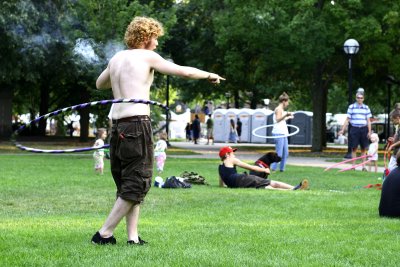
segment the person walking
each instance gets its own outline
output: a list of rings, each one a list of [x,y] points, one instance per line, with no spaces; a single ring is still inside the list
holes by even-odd
[[[228,142],[235,143],[237,143],[237,133],[235,123],[236,122],[232,119],[230,119],[230,125],[229,138]]]
[[[213,131],[214,125],[214,124],[211,113],[210,115],[209,113],[209,117],[206,123],[207,131],[207,143],[205,144],[209,145],[209,144],[213,145],[214,143]],[[210,142],[211,139],[211,143]]]
[[[191,128],[191,124],[192,123],[188,122],[185,128],[186,140],[188,142],[190,142],[192,139]]]
[[[341,135],[344,133],[348,124],[351,126],[348,134],[349,136],[348,140],[349,140],[352,151],[352,158],[355,158],[358,147],[359,145],[361,150],[361,155],[365,155],[366,151],[369,147],[369,141],[371,133],[371,123],[370,119],[372,116],[371,112],[368,106],[364,104],[364,95],[363,90],[361,91],[359,90],[356,95],[356,102],[352,104],[348,107],[346,120],[345,120],[341,130],[340,130],[338,134]],[[362,171],[368,171],[363,164]],[[367,161],[363,157],[362,162]],[[353,165],[356,163],[353,161]]]
[[[101,245],[116,244],[116,239],[113,234],[115,229],[122,219],[126,217],[126,226],[129,245],[141,245],[148,243],[139,237],[138,228],[140,206],[151,186],[151,180],[153,172],[154,155],[153,146],[153,136],[150,118],[150,105],[139,103],[115,103],[112,114],[112,135],[110,145],[110,158],[112,175],[117,188],[117,197],[114,205],[103,225],[92,237],[92,243]],[[112,89],[114,98],[139,99],[150,100],[150,90],[154,77],[155,71],[168,75],[174,75],[190,79],[206,79],[212,83],[216,84],[225,79],[217,74],[204,71],[196,68],[178,65],[165,59],[154,51],[158,44],[158,38],[164,34],[162,24],[153,18],[143,17],[135,17],[127,27],[124,38],[128,49],[116,53],[110,60],[106,69],[101,73],[96,82],[96,89]]]
[[[201,125],[200,120],[198,114],[197,115],[196,113],[195,118],[192,123],[192,128],[193,138],[194,144],[198,144],[198,140],[200,137],[201,129]]]
[[[94,147],[99,148],[94,151],[93,155],[94,161],[94,167],[95,173],[97,173],[101,175],[103,175],[104,171],[104,159],[105,155],[104,148],[101,148],[104,146],[104,142],[107,137],[107,130],[104,128],[99,128],[97,131],[97,138],[93,146]]]
[[[279,105],[275,108],[273,116],[273,121],[274,123],[272,131],[272,135],[276,137],[275,140],[275,150],[279,157],[281,157],[281,161],[279,164],[280,172],[284,172],[287,159],[289,155],[288,140],[287,136],[288,134],[288,129],[286,121],[293,118],[293,113],[285,111],[289,104],[289,96],[284,91],[279,97]],[[272,171],[276,171],[278,163],[274,163],[270,166]]]
[[[242,141],[241,140],[242,127],[242,123],[239,117],[237,119],[236,126],[236,130],[238,138],[238,142]]]

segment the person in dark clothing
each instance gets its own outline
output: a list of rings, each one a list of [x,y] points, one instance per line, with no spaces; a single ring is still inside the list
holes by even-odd
[[[242,141],[241,140],[242,127],[242,123],[239,117],[237,119],[236,126],[236,130],[238,138],[238,142]]]
[[[192,127],[193,137],[194,144],[198,144],[198,139],[200,138],[201,126],[199,118],[199,117],[196,113],[195,118],[192,123]]]
[[[254,175],[242,174],[237,173],[236,166],[249,170],[260,172],[265,172],[266,174],[270,174],[270,168],[262,168],[258,166],[252,165],[247,164],[236,158],[234,152],[237,150],[227,146],[220,149],[219,155],[222,161],[223,161],[221,165],[219,165],[220,185],[221,187],[225,185],[231,188],[259,188],[279,190],[290,190],[307,189],[309,184],[308,180],[304,179],[301,183],[296,186],[294,186],[281,182],[263,178]]]
[[[397,165],[398,167],[392,170],[388,176],[384,180],[382,187],[381,195],[379,207],[379,215],[382,217],[387,217],[400,218],[400,152],[398,152],[396,156]]]
[[[186,137],[186,141],[191,141],[192,139],[191,128],[191,124],[188,122],[185,128]]]

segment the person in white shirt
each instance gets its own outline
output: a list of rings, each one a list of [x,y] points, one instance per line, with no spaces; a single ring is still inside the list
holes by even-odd
[[[159,136],[160,139],[157,142],[154,150],[154,154],[156,162],[157,170],[159,175],[163,172],[165,163],[167,157],[166,152],[165,152],[168,146],[166,140],[167,142],[167,135],[165,132],[161,132]]]
[[[274,123],[272,131],[272,136],[283,136],[281,137],[275,138],[275,150],[279,157],[281,157],[281,161],[279,164],[280,172],[283,172],[285,169],[286,162],[289,155],[288,140],[287,136],[288,134],[288,130],[287,126],[286,121],[294,117],[292,113],[285,111],[289,104],[289,97],[284,91],[279,97],[279,104],[274,111],[273,120]],[[278,163],[274,163],[270,166],[272,171],[276,171]]]
[[[378,155],[379,138],[378,134],[374,133],[372,133],[370,137],[371,142],[369,146],[368,153],[368,159],[370,160],[368,168],[369,173],[371,170],[371,166],[374,166],[375,170],[375,174],[377,171],[378,165],[377,167]]]
[[[94,166],[95,172],[100,174],[103,175],[104,171],[104,158],[105,154],[103,148],[98,148],[100,149],[95,150],[93,154],[93,157],[95,162]],[[103,147],[104,145],[104,141],[107,137],[107,133],[106,129],[100,127],[97,131],[97,139],[93,147]]]

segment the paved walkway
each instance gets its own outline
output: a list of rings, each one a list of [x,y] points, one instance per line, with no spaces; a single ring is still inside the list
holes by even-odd
[[[274,145],[270,144],[259,144],[241,143],[235,144],[217,143],[213,145],[206,145],[204,140],[201,140],[198,145],[196,145],[190,142],[170,142],[172,146],[180,148],[192,150],[200,155],[174,155],[170,157],[195,158],[193,157],[202,158],[211,158],[218,159],[218,154],[221,147],[229,145],[233,147],[238,148],[236,154],[240,159],[245,160],[255,160],[261,156],[259,153],[250,151],[240,151],[240,147],[243,146],[249,147],[250,146],[255,147],[266,148],[266,152],[269,151],[274,151]],[[334,161],[330,161],[332,158],[312,157],[299,157],[289,153],[289,157],[287,163],[288,165],[303,166],[317,167],[326,168],[336,163]],[[334,167],[338,169],[343,169],[351,166],[351,162],[350,164],[344,164]],[[384,168],[378,166],[378,172],[383,174]],[[361,171],[362,167],[358,167],[357,170]],[[290,145],[289,150],[290,152],[290,147],[295,147]],[[358,163],[361,161],[357,161],[357,165]]]

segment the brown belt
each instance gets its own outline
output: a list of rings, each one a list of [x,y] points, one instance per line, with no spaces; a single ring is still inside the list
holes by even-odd
[[[132,116],[119,119],[115,120],[112,120],[112,123],[115,124],[121,123],[124,122],[131,122],[146,121],[150,121],[150,117],[147,115],[139,115],[135,116]]]

